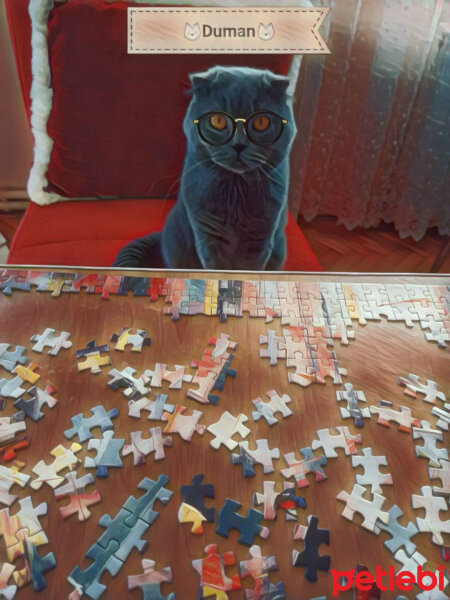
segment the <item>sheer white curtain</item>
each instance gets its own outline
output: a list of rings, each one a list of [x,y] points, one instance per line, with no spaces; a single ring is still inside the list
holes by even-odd
[[[329,0],[312,4],[332,6],[325,33],[331,52],[329,56],[303,56],[297,88],[296,114],[299,132],[292,159],[291,210],[310,220],[320,214],[334,215],[349,228],[377,226],[381,221],[395,224],[400,236],[420,239],[429,227],[437,226],[441,234],[450,235],[450,2],[446,0]]]

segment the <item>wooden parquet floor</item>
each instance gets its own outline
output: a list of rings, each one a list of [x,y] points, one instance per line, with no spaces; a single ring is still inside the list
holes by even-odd
[[[300,219],[300,226],[322,265],[325,271],[346,272],[392,272],[415,273],[450,273],[450,240],[432,230],[420,241],[416,242],[410,238],[403,240],[399,238],[393,227],[387,226],[369,230],[361,228],[349,231],[343,225],[337,225],[333,217],[320,217],[309,223]],[[0,213],[0,232],[4,237],[8,246],[20,221],[22,213],[15,211],[10,213]]]
[[[376,229],[368,229],[358,228],[349,232],[343,225],[337,225],[334,218],[320,217],[309,223],[300,219],[300,226],[322,265],[325,271],[346,272],[392,272],[415,273],[450,273],[450,242],[449,238],[441,236],[432,229],[421,241],[416,242],[410,238],[401,240],[398,236],[393,227],[386,225]]]

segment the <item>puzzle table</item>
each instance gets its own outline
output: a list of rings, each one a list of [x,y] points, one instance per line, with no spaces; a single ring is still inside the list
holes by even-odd
[[[306,600],[332,596],[332,577],[328,569],[349,570],[362,563],[374,574],[377,567],[449,569],[449,436],[449,281],[441,277],[157,272],[74,270],[2,270],[0,277],[0,598],[128,598],[193,600],[202,597]],[[381,598],[446,598],[437,594],[421,596],[418,587],[409,592],[383,592]],[[350,590],[339,597],[352,598]]]

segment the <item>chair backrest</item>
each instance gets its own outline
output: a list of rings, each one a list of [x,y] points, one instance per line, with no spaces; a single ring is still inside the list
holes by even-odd
[[[47,129],[53,144],[46,175],[47,190],[65,197],[148,197],[175,196],[177,189],[177,181],[181,173],[185,144],[181,123],[189,100],[184,92],[189,88],[189,73],[205,70],[214,65],[243,65],[258,68],[266,68],[278,73],[287,74],[291,60],[291,55],[126,55],[126,14],[129,3],[104,0],[68,0],[56,3],[49,16],[47,37],[53,97]],[[31,30],[27,0],[5,0],[13,47],[25,105],[30,115],[31,57]]]

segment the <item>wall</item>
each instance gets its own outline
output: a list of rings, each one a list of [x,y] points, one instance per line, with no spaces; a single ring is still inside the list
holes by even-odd
[[[26,190],[26,184],[32,160],[32,137],[28,125],[15,67],[9,36],[5,13],[4,2],[0,0],[0,200],[5,190]]]

